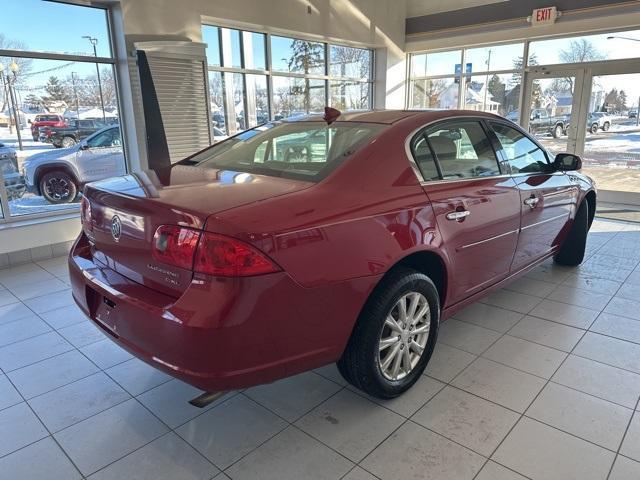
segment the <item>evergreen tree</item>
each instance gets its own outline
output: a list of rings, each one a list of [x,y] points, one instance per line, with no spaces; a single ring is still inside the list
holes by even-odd
[[[56,76],[50,76],[48,82],[44,88],[46,95],[42,98],[47,102],[64,102],[68,104],[70,103],[70,97],[65,86],[61,82]]]
[[[313,71],[324,65],[324,44],[295,39],[291,44],[291,49],[292,53],[288,61],[289,70],[293,72],[304,73],[314,73]],[[303,108],[305,112],[311,111],[311,100],[310,79],[304,78],[301,86],[294,84],[291,88],[292,95],[303,95]],[[314,72],[316,73],[323,73],[323,72]]]

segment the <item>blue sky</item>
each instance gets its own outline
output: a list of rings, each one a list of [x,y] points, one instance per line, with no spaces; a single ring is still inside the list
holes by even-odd
[[[98,39],[97,50],[98,56],[107,57],[111,56],[107,19],[105,11],[101,9],[76,6],[41,0],[0,0],[0,31],[7,41],[21,42],[27,50],[54,53],[66,53],[93,56],[93,48],[87,39],[81,37],[88,34]],[[51,75],[64,80],[73,73],[80,79],[95,74],[95,63],[32,59],[29,63],[29,71],[24,75],[17,89],[19,95],[23,98],[30,93],[43,95],[42,87]],[[3,62],[7,65],[10,60],[5,58]]]
[[[62,53],[68,53],[93,55],[93,50],[87,39],[80,38],[85,35],[89,35],[98,39],[98,56],[110,57],[110,49],[108,31],[105,11],[101,9],[76,6],[40,0],[0,0],[0,32],[8,39],[23,42],[29,50]]]

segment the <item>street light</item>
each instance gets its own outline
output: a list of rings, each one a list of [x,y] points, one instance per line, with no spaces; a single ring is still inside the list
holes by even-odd
[[[640,42],[640,39],[628,37],[620,36],[609,36],[608,35],[607,40],[617,39],[621,39],[625,40],[632,41]]]
[[[14,122],[16,126],[16,132],[19,146],[19,150],[23,151],[23,147],[20,129],[20,121],[18,112],[18,108],[15,96],[14,88],[17,77],[17,73],[19,69],[19,65],[13,59],[9,66],[12,76],[4,73],[4,65],[0,64],[0,79],[3,85],[8,91],[9,95],[10,109],[13,112]],[[9,120],[9,125],[12,123]]]
[[[106,124],[106,119],[104,103],[102,90],[101,79],[99,69],[99,65],[96,61],[96,68],[97,76],[99,87],[99,92],[103,118],[104,123]],[[87,39],[93,47],[94,57],[97,58],[97,51],[96,46],[98,42],[97,38],[89,36],[82,36],[83,39]]]

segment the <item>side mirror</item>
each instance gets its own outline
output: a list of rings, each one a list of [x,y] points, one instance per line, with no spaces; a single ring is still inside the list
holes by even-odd
[[[568,153],[559,153],[555,158],[553,164],[556,171],[576,171],[582,169],[582,160],[580,156]]]
[[[80,145],[79,150],[89,150],[90,148],[88,144],[86,143],[84,143]]]
[[[28,124],[32,124],[32,120],[30,119],[28,119]]]

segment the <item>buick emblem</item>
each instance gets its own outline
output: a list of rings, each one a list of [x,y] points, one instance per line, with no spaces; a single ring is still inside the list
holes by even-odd
[[[120,218],[116,215],[112,218],[111,225],[111,234],[113,238],[117,243],[121,237],[121,233],[122,227]]]

